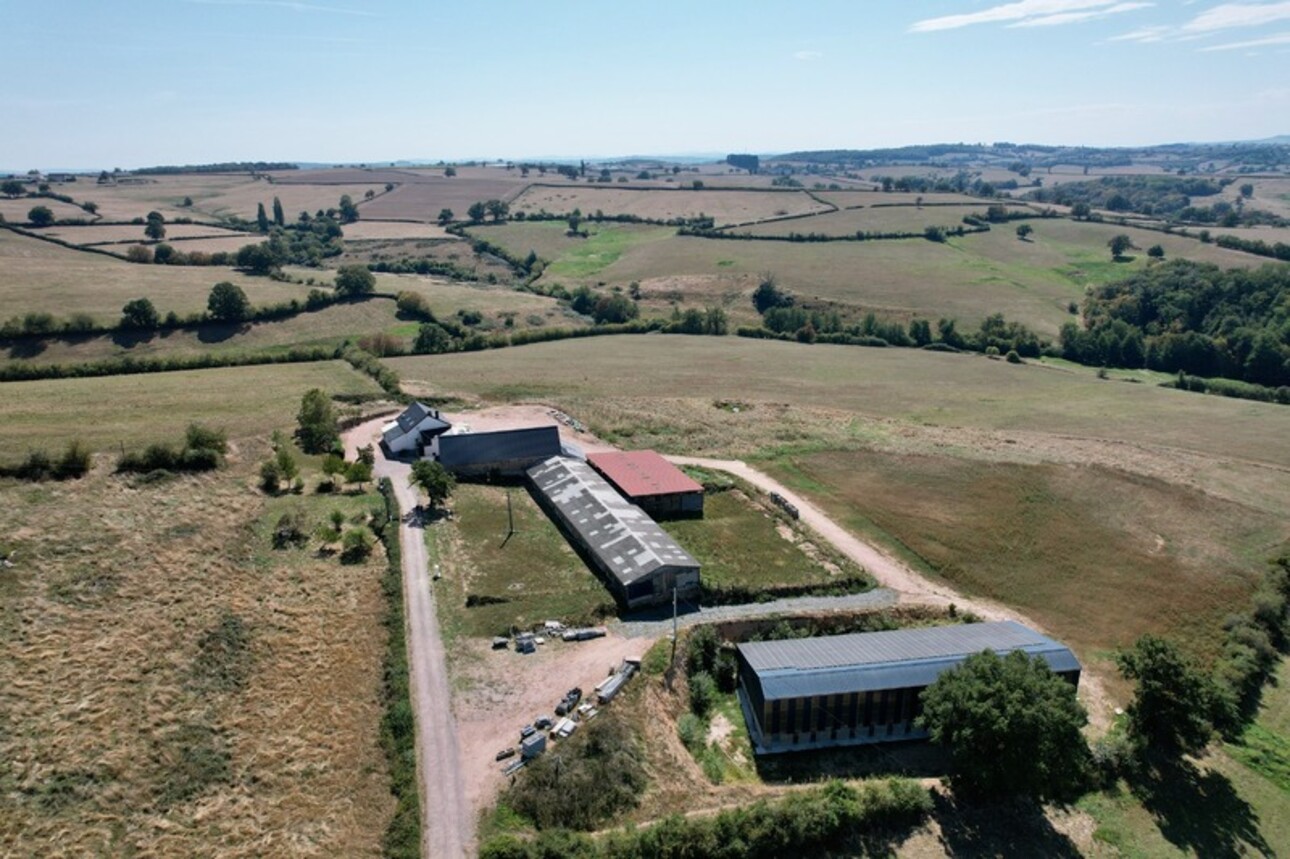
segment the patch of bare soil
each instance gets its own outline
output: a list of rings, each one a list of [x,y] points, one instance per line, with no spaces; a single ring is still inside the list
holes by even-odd
[[[553,716],[556,705],[567,691],[575,686],[581,688],[585,697],[594,694],[594,687],[626,658],[640,658],[650,642],[613,636],[573,643],[549,639],[533,654],[518,654],[514,649],[492,650],[488,641],[460,638],[454,647],[460,652],[450,655],[454,688],[454,710],[457,720],[461,763],[468,801],[477,814],[489,806],[507,780],[501,770],[511,759],[498,763],[496,753],[505,748],[518,746],[521,729],[542,715]]]

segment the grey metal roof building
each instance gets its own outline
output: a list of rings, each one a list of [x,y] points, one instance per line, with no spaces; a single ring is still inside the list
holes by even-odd
[[[530,468],[527,473],[539,500],[574,544],[605,579],[620,602],[629,608],[671,601],[674,587],[679,597],[688,598],[698,595],[700,564],[639,507],[628,502],[603,478],[584,462],[556,456]]]
[[[561,452],[561,445],[558,428],[554,425],[495,431],[439,435],[433,440],[430,454],[448,470],[462,475],[478,475],[494,473],[502,475],[518,475],[533,464]]]
[[[1074,654],[1065,646],[1018,623],[1007,621],[740,644],[738,648],[740,698],[756,752],[761,753],[916,738],[927,735],[912,723],[922,710],[918,695],[944,671],[959,664],[969,656],[987,649],[1002,654],[1017,650],[1043,659],[1053,672],[1077,683],[1081,667]]]

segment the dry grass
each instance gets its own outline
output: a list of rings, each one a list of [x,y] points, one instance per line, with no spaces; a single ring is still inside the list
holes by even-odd
[[[254,306],[305,297],[308,287],[247,276],[227,267],[181,267],[135,264],[101,254],[81,252],[0,229],[0,269],[5,273],[0,282],[0,313],[7,317],[40,310],[62,317],[78,311],[90,314],[103,324],[118,321],[123,304],[135,298],[149,297],[162,315],[172,310],[182,314],[205,309],[210,288],[219,281],[230,281],[242,287]]]
[[[99,215],[105,220],[130,220],[136,217],[143,217],[150,211],[158,211],[168,219],[176,217],[190,217],[197,213],[181,204],[189,196],[195,201],[217,196],[254,183],[248,174],[191,174],[189,175],[142,177],[138,183],[97,185],[93,180],[80,182],[64,190],[79,202],[94,201],[99,207]]]
[[[101,226],[55,227],[37,231],[40,235],[47,235],[76,245],[95,245],[122,242],[141,242],[146,238],[143,225],[105,225]],[[254,243],[262,240],[261,236],[197,224],[173,224],[167,223],[165,241],[170,242],[176,239],[215,238],[238,238],[242,244]],[[124,249],[111,249],[115,252],[124,252]]]
[[[89,219],[93,217],[78,206],[47,198],[17,198],[13,199],[0,197],[0,215],[8,222],[21,224],[28,221],[28,214],[33,207],[44,206],[50,209],[58,219],[67,219],[76,218]]]
[[[0,425],[0,456],[16,458],[33,446],[56,452],[71,440],[79,439],[95,450],[111,451],[123,444],[129,449],[155,442],[173,443],[182,438],[186,426],[194,421],[227,431],[231,437],[267,435],[273,428],[293,426],[303,392],[317,386],[333,394],[380,393],[376,384],[341,361],[305,364],[273,365],[93,378],[6,383],[0,387],[5,401],[5,419]]]
[[[815,346],[744,339],[649,334],[544,343],[508,350],[390,360],[402,378],[431,392],[464,393],[495,401],[532,399],[589,404],[604,400],[639,401],[683,395],[699,401],[744,400],[752,404],[836,410],[868,418],[889,418],[916,426],[977,428],[1003,432],[1042,433],[1062,439],[1101,440],[1108,444],[1179,449],[1226,460],[1245,459],[1282,469],[1290,466],[1290,450],[1284,443],[1287,415],[1285,407],[1099,379],[1083,373],[934,352],[838,346]],[[657,427],[660,438],[673,426],[667,450],[721,453],[721,431],[694,436],[694,423],[718,420],[749,429],[769,445],[793,443],[778,427],[779,409],[767,416],[755,409],[719,415],[711,406],[690,420],[649,420],[641,428]],[[741,450],[737,436],[730,438],[728,449]],[[696,436],[710,441],[711,446],[690,444]]]
[[[1290,536],[1290,526],[1271,514],[1190,490],[1104,468],[986,463],[948,455],[893,455],[859,451],[788,457],[773,470],[805,490],[852,530],[879,534],[917,556],[931,570],[964,591],[1015,606],[1064,640],[1089,654],[1129,644],[1144,632],[1171,635],[1212,657],[1221,643],[1223,618],[1243,607],[1268,555]]]
[[[1052,338],[1069,318],[1068,304],[1082,300],[1086,287],[1119,279],[1147,265],[1145,252],[1126,262],[1113,263],[1106,244],[1115,233],[1128,233],[1140,248],[1160,243],[1170,258],[1180,256],[1230,266],[1251,266],[1266,263],[1264,259],[1178,236],[1115,225],[1037,219],[1030,242],[1019,241],[1010,225],[937,244],[921,238],[865,242],[803,243],[716,240],[673,236],[656,236],[643,226],[600,224],[599,234],[620,233],[619,254],[582,279],[620,285],[660,278],[702,278],[775,272],[782,286],[803,298],[834,302],[896,318],[953,316],[969,327],[997,311]],[[489,228],[485,235],[520,255],[532,249],[553,262],[543,282],[580,277],[576,267],[571,272],[560,268],[566,259],[585,252],[585,240],[566,239],[558,225],[529,223]],[[763,227],[800,230],[814,218]],[[909,210],[900,207],[875,210],[884,216],[903,217]]]
[[[344,240],[349,241],[358,241],[392,239],[431,239],[456,240],[442,228],[433,224],[392,221],[383,221],[365,220],[371,213],[364,211],[364,219],[344,226]]]
[[[513,178],[504,174],[487,178],[427,176],[415,182],[399,185],[395,190],[361,206],[360,210],[364,218],[434,222],[443,208],[452,209],[457,219],[464,219],[470,205],[492,199],[509,199],[528,185],[528,180],[520,180],[517,170]]]
[[[763,236],[782,236],[791,232],[822,234],[832,236],[854,235],[857,231],[872,232],[920,232],[930,225],[948,229],[963,226],[964,215],[983,215],[988,202],[981,201],[974,204],[917,207],[909,205],[857,208],[823,214],[807,218],[761,224],[734,229],[733,233]]]
[[[534,186],[514,201],[511,209],[535,213],[542,209],[557,214],[567,214],[578,208],[587,216],[601,209],[606,215],[629,214],[652,219],[668,219],[706,214],[716,219],[717,224],[743,223],[780,216],[824,211],[828,208],[801,191],[696,191],[685,188],[661,190],[633,190],[606,185],[598,186],[571,183],[567,186]]]
[[[284,507],[301,504],[316,523],[335,506],[359,515],[373,499],[314,497],[269,502],[252,489],[254,459],[266,452],[255,444],[231,471],[138,488],[101,472],[73,484],[4,487],[0,515],[8,547],[17,549],[17,566],[3,571],[4,607],[0,620],[0,696],[4,712],[0,741],[0,782],[6,798],[0,817],[0,849],[8,855],[57,856],[119,855],[245,857],[273,855],[377,856],[393,804],[378,736],[383,635],[380,553],[365,565],[347,566],[307,550],[273,551],[267,533]],[[242,629],[240,638],[219,637],[222,622]]]
[[[188,238],[173,239],[168,235],[165,241],[178,251],[185,253],[197,252],[212,253],[222,252],[234,254],[244,246],[250,244],[257,244],[263,240],[262,236],[246,234],[235,234],[220,237]],[[110,245],[107,249],[114,253],[125,254],[135,245],[129,244]]]

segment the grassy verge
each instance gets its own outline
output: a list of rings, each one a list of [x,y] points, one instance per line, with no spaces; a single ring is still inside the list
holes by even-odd
[[[415,728],[410,693],[399,528],[400,512],[390,480],[384,479],[379,486],[385,505],[385,522],[379,533],[386,550],[387,567],[382,577],[382,592],[387,603],[384,621],[388,636],[384,667],[383,696],[386,710],[381,723],[381,741],[390,771],[391,789],[397,801],[396,809],[383,838],[383,854],[392,859],[417,859],[420,855],[421,832],[420,819],[420,801],[416,769]]]

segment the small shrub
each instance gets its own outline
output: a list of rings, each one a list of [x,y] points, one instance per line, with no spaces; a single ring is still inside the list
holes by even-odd
[[[1024,363],[1016,350],[1010,350],[1006,355],[1006,361],[1011,364],[1019,364]]]
[[[282,515],[276,524],[273,533],[272,540],[274,548],[279,550],[291,547],[300,548],[306,545],[308,541],[307,526],[303,511],[297,508]]]
[[[692,713],[685,713],[679,719],[677,723],[678,736],[685,747],[693,754],[697,755],[704,747],[708,730],[707,724],[700,718]]]
[[[342,546],[341,559],[342,563],[351,564],[360,563],[370,557],[372,550],[372,538],[365,529],[354,529],[344,533],[342,540]]]
[[[701,718],[706,717],[710,711],[717,695],[717,688],[716,683],[712,676],[706,672],[700,672],[689,677],[690,706],[692,713]]]

